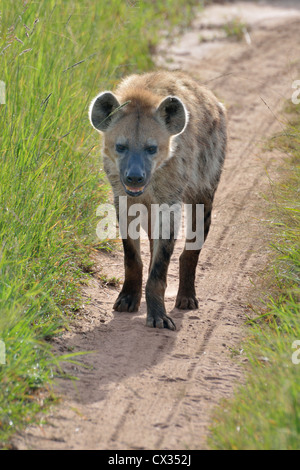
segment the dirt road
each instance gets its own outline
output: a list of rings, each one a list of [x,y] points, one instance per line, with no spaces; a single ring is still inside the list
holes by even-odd
[[[219,5],[208,8],[204,16],[196,18],[192,29],[168,48],[167,56],[162,50],[157,61],[167,63],[171,68],[182,67],[215,92],[228,108],[229,126],[229,143],[226,163],[215,201],[212,228],[201,255],[197,273],[197,291],[200,310],[183,312],[174,308],[178,277],[178,259],[183,243],[177,243],[169,273],[166,306],[177,326],[177,332],[145,328],[146,307],[144,296],[139,313],[131,314],[113,312],[111,308],[119,290],[113,287],[102,287],[96,276],[84,293],[87,301],[75,328],[62,339],[57,341],[57,347],[63,351],[95,351],[83,358],[86,369],[66,365],[66,370],[79,377],[75,385],[70,380],[60,380],[58,387],[63,399],[47,418],[47,423],[29,427],[13,440],[18,449],[202,449],[207,447],[208,428],[213,407],[224,397],[231,396],[235,386],[243,381],[241,363],[243,355],[233,356],[245,334],[245,317],[248,299],[252,289],[250,279],[265,265],[268,251],[264,230],[261,194],[268,186],[268,172],[275,169],[279,153],[262,152],[261,145],[266,137],[271,135],[281,127],[275,116],[282,108],[285,98],[291,98],[293,81],[299,78],[300,9],[279,9],[258,4],[241,3],[233,6]],[[108,276],[123,277],[123,256],[121,251],[110,255],[101,255],[96,262]],[[247,24],[242,41],[225,38],[221,26],[228,17],[244,17]],[[143,245],[143,256],[145,263],[145,278],[149,259],[147,246]],[[285,8],[289,2],[280,2]]]

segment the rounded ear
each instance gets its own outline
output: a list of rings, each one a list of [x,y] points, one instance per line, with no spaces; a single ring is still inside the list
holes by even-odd
[[[168,96],[160,103],[156,111],[156,115],[160,122],[164,124],[171,135],[179,134],[183,132],[187,124],[188,120],[188,113],[186,108],[182,101],[178,97],[174,96]]]
[[[92,125],[97,131],[105,132],[110,124],[112,119],[113,114],[120,105],[115,95],[111,92],[105,91],[96,96],[90,105],[89,110],[89,118]]]

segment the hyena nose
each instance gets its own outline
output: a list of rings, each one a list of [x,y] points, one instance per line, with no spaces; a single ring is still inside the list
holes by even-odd
[[[140,173],[136,172],[126,172],[125,179],[125,180],[127,184],[136,185],[142,185],[145,181],[145,176],[146,176],[145,172]]]

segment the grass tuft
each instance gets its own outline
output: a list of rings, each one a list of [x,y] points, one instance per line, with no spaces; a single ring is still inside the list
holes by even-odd
[[[222,26],[223,29],[225,33],[228,38],[233,38],[239,41],[243,39],[248,28],[247,24],[242,21],[239,17],[234,18],[223,25]]]

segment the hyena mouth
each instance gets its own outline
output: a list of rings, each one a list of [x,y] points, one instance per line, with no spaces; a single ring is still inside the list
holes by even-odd
[[[140,195],[144,192],[145,188],[145,186],[141,187],[131,187],[124,185],[125,186],[125,190],[128,195],[135,197]]]

